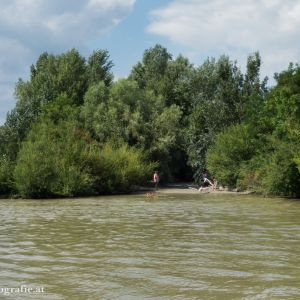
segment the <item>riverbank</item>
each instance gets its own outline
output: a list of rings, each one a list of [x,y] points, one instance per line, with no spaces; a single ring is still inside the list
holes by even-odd
[[[249,191],[243,191],[243,192],[224,190],[204,190],[200,191],[194,188],[183,188],[163,187],[158,190],[157,193],[164,194],[202,194],[206,193],[219,194],[250,194],[253,192]]]
[[[131,192],[125,194],[150,194],[154,193],[161,194],[208,194],[206,193],[215,194],[237,194],[246,195],[254,193],[250,191],[240,191],[224,189],[219,189],[213,190],[210,188],[204,188],[199,190],[198,186],[191,183],[179,183],[175,184],[168,184],[160,186],[156,192],[153,187],[141,186],[133,186]],[[0,199],[20,199],[21,197],[17,195],[0,195]],[[53,197],[53,199],[59,198],[63,198],[61,197]],[[73,197],[63,197],[65,198],[75,198]],[[97,195],[100,196],[102,195]]]
[[[170,184],[162,186],[156,191],[152,188],[142,188],[142,187],[138,190],[133,192],[135,193],[139,193],[143,192],[150,193],[155,192],[159,194],[203,194],[207,193],[218,194],[251,194],[254,192],[248,191],[240,191],[224,189],[219,189],[213,190],[210,188],[204,188],[200,190],[199,191],[198,187],[192,184],[184,183],[181,183],[177,184]]]

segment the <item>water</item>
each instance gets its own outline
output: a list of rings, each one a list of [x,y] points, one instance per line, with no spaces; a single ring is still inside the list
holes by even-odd
[[[130,300],[155,299],[300,299],[300,201],[259,198],[250,196],[228,195],[161,195],[157,198],[149,199],[143,195],[55,200],[0,200],[0,299],[126,299]],[[34,288],[42,287],[44,292],[34,294],[14,292],[9,295],[4,294],[4,288],[17,288],[23,285]]]

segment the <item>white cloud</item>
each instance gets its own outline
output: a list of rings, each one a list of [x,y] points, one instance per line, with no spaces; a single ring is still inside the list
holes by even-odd
[[[58,0],[2,0],[0,3],[0,125],[4,120],[4,114],[14,106],[13,91],[14,85],[18,78],[28,75],[30,64],[34,63],[40,53],[46,51],[52,53],[58,53],[74,47],[82,50],[90,39],[98,37],[110,30],[130,13],[136,0],[66,0],[62,1]]]
[[[147,28],[148,32],[166,37],[173,42],[182,45],[190,52],[202,59],[211,56],[227,54],[233,59],[237,59],[240,64],[245,64],[246,56],[255,51],[260,51],[263,61],[262,74],[272,77],[274,72],[280,71],[286,68],[289,62],[298,62],[300,55],[300,42],[299,38],[300,32],[300,0],[254,0],[250,1],[230,0],[174,0],[168,5],[152,12],[152,19],[150,24]]]

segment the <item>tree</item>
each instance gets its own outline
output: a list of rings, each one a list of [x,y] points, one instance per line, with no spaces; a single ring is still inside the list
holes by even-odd
[[[46,52],[41,54],[35,64],[31,66],[31,73],[30,80],[26,82],[20,79],[16,85],[15,93],[17,101],[16,106],[8,115],[2,131],[0,139],[5,139],[7,147],[3,151],[9,155],[11,159],[15,160],[21,143],[26,137],[28,132],[42,111],[44,106],[53,101],[62,95],[65,95],[73,105],[81,106],[84,101],[84,96],[90,85],[96,84],[102,81],[107,85],[111,84],[113,77],[111,71],[113,64],[109,59],[109,53],[105,50],[97,50],[89,57],[88,62],[79,54],[77,50],[73,49],[60,55],[51,55]]]
[[[143,60],[133,67],[132,71],[129,78],[134,80],[138,83],[140,88],[148,88],[152,90],[157,94],[161,94],[161,82],[166,72],[169,63],[172,58],[171,54],[167,50],[167,49],[158,44],[152,48],[146,49],[143,56]]]
[[[213,175],[217,178],[220,183],[234,188],[236,185],[242,163],[249,161],[257,152],[259,141],[255,139],[256,137],[256,130],[247,124],[238,124],[229,127],[215,137],[214,143],[208,150],[206,158],[207,167]]]
[[[253,122],[258,122],[258,118],[254,115],[254,109],[257,116],[263,108],[266,94],[266,79],[261,82],[259,77],[260,65],[260,57],[258,53],[248,56],[247,71],[245,77],[243,75],[235,62],[230,61],[228,57],[223,56],[217,61],[213,59],[206,60],[196,71],[194,75],[193,104],[192,112],[188,118],[188,123],[185,134],[187,151],[189,159],[189,163],[195,172],[195,178],[199,178],[206,167],[205,159],[207,151],[214,141],[217,134],[224,131],[229,126],[249,120],[252,118]]]
[[[106,86],[112,85],[111,84],[113,80],[113,75],[111,71],[112,66],[113,68],[113,62],[108,58],[110,58],[109,54],[107,50],[95,50],[97,51],[93,51],[92,55],[89,57],[88,61],[87,70],[88,82],[89,86],[99,82],[102,81],[104,82]]]
[[[193,85],[192,87],[194,72],[193,66],[188,59],[180,55],[174,60],[168,62],[164,77],[162,80],[162,86],[161,91],[162,95],[166,100],[166,105],[169,106],[175,104],[180,107],[183,114],[182,117],[184,118],[190,114],[192,106],[193,90]],[[185,125],[185,120],[182,120],[182,125]]]
[[[14,165],[10,159],[6,154],[0,154],[0,195],[7,195],[11,194],[14,188],[13,185],[13,173]]]
[[[81,113],[86,127],[97,140],[102,143],[109,142],[119,144],[125,142],[130,145],[134,145],[143,148],[147,134],[149,120],[152,114],[151,112],[153,101],[151,97],[146,95],[147,94],[144,90],[140,89],[135,81],[123,79],[112,84],[109,89],[102,83],[91,87],[88,91],[85,98],[85,102],[81,109]]]
[[[107,105],[109,94],[109,88],[104,85],[106,84],[102,81],[98,81],[100,82],[94,84],[90,86],[86,93],[84,97],[84,102],[80,109],[80,115],[84,126],[94,138],[98,138],[101,140],[106,140],[103,136],[103,132],[98,126],[102,119],[107,117],[107,113],[105,111]]]
[[[174,105],[166,108],[163,111],[153,118],[152,123],[152,129],[153,139],[148,151],[152,160],[159,162],[163,180],[167,181],[174,180],[174,172],[178,167],[174,159],[174,154],[181,150],[180,145],[181,147],[182,142],[180,122],[182,112],[178,106]]]
[[[208,149],[212,143],[216,135],[227,127],[239,121],[238,108],[238,104],[241,100],[242,77],[240,70],[237,68],[236,63],[231,62],[228,57],[223,56],[217,61],[208,59],[198,68],[194,74],[193,83],[193,97],[191,113],[188,118],[188,124],[185,130],[185,139],[187,152],[189,160],[189,165],[194,169],[195,179],[199,179],[203,171],[206,167],[205,162],[205,156]]]
[[[22,144],[17,160],[14,175],[15,186],[18,193],[23,197],[41,198],[50,197],[73,196],[114,193],[121,192],[128,192],[132,185],[142,184],[155,166],[148,162],[140,149],[131,148],[127,145],[113,146],[109,144],[101,144],[92,138],[85,130],[81,128],[76,116],[77,107],[69,104],[66,98],[58,97],[56,101],[48,104],[37,122],[30,131],[26,140]]]
[[[266,97],[268,93],[267,85],[268,77],[265,77],[261,82],[260,76],[261,58],[258,51],[247,57],[247,70],[244,78],[242,94],[241,102],[239,106],[239,113],[241,121],[246,121],[257,122],[260,118],[261,113],[263,113],[263,108]]]
[[[299,138],[300,134],[300,71],[298,67],[289,66],[288,70],[276,75],[277,84],[266,96],[257,77],[258,61],[251,70],[257,75],[248,76],[253,83],[251,89],[247,83],[244,96],[248,92],[250,104],[256,103],[260,109],[255,116],[249,115],[242,124],[227,128],[221,133],[217,135],[213,145],[209,150],[207,156],[207,164],[213,172],[223,183],[243,189],[249,189],[263,193],[294,197],[300,195],[300,170],[299,166],[300,148]]]

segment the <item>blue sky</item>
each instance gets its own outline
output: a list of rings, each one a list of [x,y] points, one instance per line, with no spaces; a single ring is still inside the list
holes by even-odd
[[[115,65],[113,69],[116,79],[127,76],[132,66],[142,58],[144,50],[159,43],[166,47],[175,58],[180,53],[190,59],[193,64],[200,64],[208,57],[218,57],[223,54],[229,55],[232,60],[237,60],[239,65],[244,69],[247,56],[255,51],[259,50],[262,57],[262,75],[272,78],[273,74],[286,68],[289,62],[299,62],[300,52],[300,0],[252,0],[246,1],[232,0],[86,0],[1,0],[0,5],[0,124],[4,123],[7,112],[15,106],[14,86],[19,78],[27,79],[30,67],[43,51],[56,54],[61,53],[75,47],[86,57],[95,49],[107,49]]]
[[[142,59],[143,53],[145,49],[152,47],[157,43],[163,44],[168,49],[169,41],[164,38],[146,31],[146,29],[151,20],[150,12],[158,7],[162,7],[170,2],[165,0],[139,0],[135,2],[133,10],[128,17],[122,20],[120,24],[102,36],[91,40],[88,45],[89,49],[94,49],[99,48],[108,50],[115,65],[113,69],[116,78],[125,77],[128,75],[133,65]],[[177,55],[176,45],[173,45],[172,50],[172,54]]]

